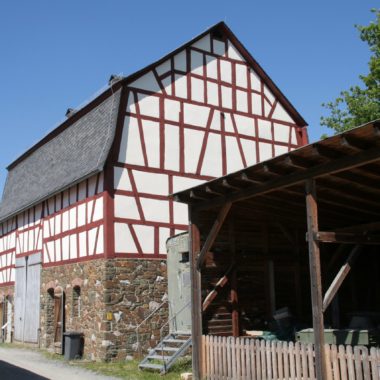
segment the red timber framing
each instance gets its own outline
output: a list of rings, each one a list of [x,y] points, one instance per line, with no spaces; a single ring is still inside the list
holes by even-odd
[[[324,321],[338,325],[342,322],[340,308],[347,313],[356,310],[373,310],[379,313],[376,294],[380,292],[380,283],[375,275],[370,275],[380,264],[377,252],[372,247],[380,244],[380,175],[380,122],[376,121],[355,129],[301,148],[295,151],[217,179],[205,184],[174,194],[172,198],[189,205],[191,238],[190,249],[193,286],[192,300],[194,373],[196,379],[202,379],[202,353],[201,336],[206,333],[213,334],[208,313],[215,302],[214,313],[218,312],[223,300],[230,303],[231,317],[236,321],[226,335],[236,335],[236,327],[243,309],[247,307],[247,300],[254,303],[256,299],[262,300],[263,312],[271,292],[264,289],[258,294],[256,283],[260,278],[258,273],[265,273],[265,260],[272,263],[275,288],[276,305],[284,306],[285,302],[291,302],[299,318],[309,319],[314,329],[315,349],[315,367],[317,379],[322,380],[326,378],[326,370],[324,336]],[[309,296],[294,290],[289,294],[284,294],[281,285],[287,286],[281,273],[289,266],[293,273],[304,273],[295,282],[297,287],[309,289]],[[236,268],[236,286],[229,284],[232,263]],[[341,286],[357,265],[355,276],[350,278],[351,286]],[[251,289],[247,293],[245,278],[251,269]],[[358,297],[354,287],[362,289],[376,289]],[[228,286],[232,289],[231,294],[222,291]],[[268,241],[268,246],[263,248],[263,240]],[[306,236],[303,242],[297,237]],[[331,271],[337,275],[331,279]],[[240,335],[244,326],[239,326]],[[339,303],[336,296],[339,292]]]

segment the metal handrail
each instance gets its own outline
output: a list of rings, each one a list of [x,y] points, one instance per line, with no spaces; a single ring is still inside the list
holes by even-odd
[[[162,342],[163,336],[163,330],[167,325],[171,323],[172,320],[177,318],[177,316],[191,304],[191,301],[190,301],[187,303],[166,322],[160,329],[160,342]],[[166,371],[166,363],[164,359],[164,353],[163,344],[161,347],[161,353],[163,364]],[[176,322],[175,323],[176,325]]]
[[[140,324],[136,326],[135,331],[136,335],[136,339],[137,347],[139,351],[139,356],[141,356],[142,352],[140,342],[139,330],[141,326],[145,323],[159,310],[167,303],[168,303],[168,299],[166,299],[152,311]]]

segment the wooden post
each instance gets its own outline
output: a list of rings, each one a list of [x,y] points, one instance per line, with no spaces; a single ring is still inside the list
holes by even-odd
[[[235,232],[233,223],[229,223],[229,239],[231,259],[231,265],[233,266],[231,278],[231,292],[230,297],[231,295],[232,311],[232,333],[234,337],[239,337],[240,334],[239,317],[238,292],[237,287],[237,274],[236,255]]]
[[[189,244],[190,260],[191,282],[191,302],[192,324],[192,359],[193,375],[195,380],[201,380],[203,374],[201,373],[202,365],[202,316],[201,293],[201,272],[197,268],[197,261],[200,250],[200,234],[197,215],[193,211],[189,205],[189,215],[190,229]]]
[[[266,287],[266,291],[267,317],[271,318],[276,308],[275,289],[275,284],[274,265],[273,260],[269,258],[270,249],[269,244],[269,230],[268,225],[265,224],[262,229],[263,245],[263,249],[265,257],[265,270],[266,282],[265,280]]]
[[[322,292],[321,277],[320,254],[319,244],[314,238],[314,237],[318,231],[318,210],[316,198],[316,187],[314,178],[306,181],[306,200],[307,222],[307,232],[309,252],[310,279],[311,283],[311,290],[312,312],[315,349],[315,353],[316,375],[318,380],[322,380],[326,379],[326,366],[324,344],[324,326],[322,306]]]

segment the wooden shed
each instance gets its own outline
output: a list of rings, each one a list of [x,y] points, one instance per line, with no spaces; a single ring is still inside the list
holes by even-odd
[[[190,219],[190,251],[192,286],[193,369],[196,379],[205,376],[205,335],[242,337],[272,318],[275,311],[285,307],[290,311],[298,327],[313,327],[315,340],[310,359],[311,371],[317,379],[325,379],[334,372],[334,379],[347,377],[335,375],[336,368],[329,362],[325,344],[325,328],[344,329],[352,326],[353,319],[371,318],[375,328],[380,314],[380,259],[379,255],[380,233],[380,122],[375,121],[338,135],[325,139],[174,195],[176,200],[188,204]],[[378,379],[377,359],[368,364],[368,374]],[[366,366],[362,365],[363,372],[366,379]],[[276,371],[280,370],[277,362]]]

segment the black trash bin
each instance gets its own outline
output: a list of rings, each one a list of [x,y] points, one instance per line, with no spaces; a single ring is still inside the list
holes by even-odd
[[[67,360],[80,359],[82,356],[83,352],[84,334],[80,332],[70,331],[64,333],[64,359]]]

